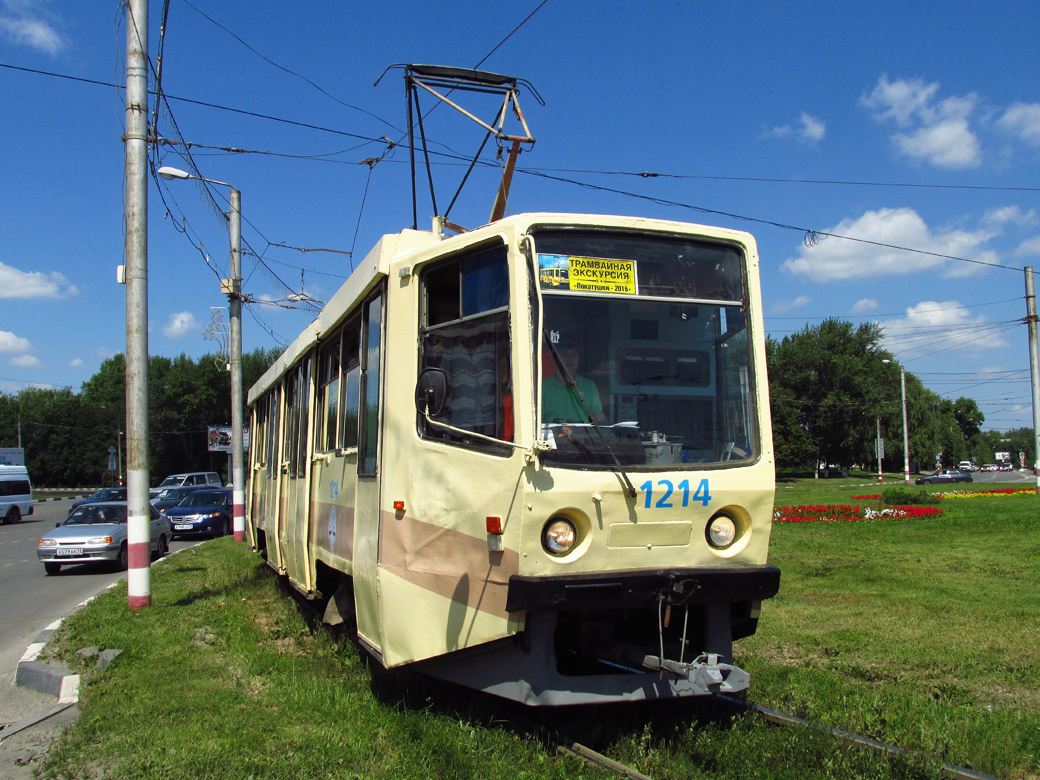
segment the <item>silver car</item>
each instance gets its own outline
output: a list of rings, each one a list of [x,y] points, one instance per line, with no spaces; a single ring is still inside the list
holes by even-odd
[[[65,520],[38,542],[37,555],[49,575],[59,574],[62,565],[103,562],[113,562],[120,571],[128,567],[127,526],[128,509],[126,500],[85,504],[73,510]],[[153,559],[163,557],[168,551],[171,534],[169,521],[150,505],[150,547]]]

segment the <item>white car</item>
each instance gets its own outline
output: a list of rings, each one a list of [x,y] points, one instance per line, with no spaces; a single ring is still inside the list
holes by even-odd
[[[198,489],[219,489],[223,487],[218,474],[214,472],[193,472],[187,473],[173,474],[164,479],[160,485],[150,489],[150,497],[155,498],[162,490],[172,487],[194,487]]]
[[[33,514],[34,502],[31,483],[27,470],[24,466],[7,465],[0,465],[0,523],[13,524],[18,523],[21,517]]]

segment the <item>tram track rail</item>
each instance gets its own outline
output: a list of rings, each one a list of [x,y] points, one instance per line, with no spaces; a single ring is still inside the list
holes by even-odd
[[[505,701],[491,705],[495,708],[495,719],[509,722],[517,729],[537,738],[560,755],[567,755],[620,777],[636,780],[656,780],[637,769],[617,761],[571,738],[550,725],[547,719],[536,719],[537,712],[521,711],[522,705]],[[778,726],[807,729],[829,735],[840,741],[893,757],[904,755],[911,752],[904,748],[745,701],[720,694],[711,698],[713,702],[734,711],[743,711],[756,715],[766,722]],[[352,631],[338,632],[321,623],[322,612],[310,601],[283,580],[283,591],[291,597],[316,630],[327,630],[348,638],[364,652]],[[937,766],[953,780],[999,780],[1001,779],[969,768],[932,758]],[[475,696],[474,692],[420,674],[425,685],[451,695]]]
[[[829,734],[839,740],[891,756],[905,755],[906,749],[847,731],[822,725],[802,718],[719,694],[715,699],[731,709],[750,712],[775,725],[810,729]],[[557,752],[573,756],[585,762],[634,780],[655,780],[632,767],[623,764],[559,734]],[[956,780],[999,780],[999,778],[951,763],[936,761],[942,770]]]
[[[786,726],[808,728],[830,734],[838,739],[882,753],[894,756],[905,754],[907,751],[903,748],[836,728],[826,726],[798,717],[729,697],[720,695],[717,698],[728,706],[755,713],[770,723]],[[964,767],[946,762],[938,762],[942,769],[956,780],[999,780],[998,778]]]

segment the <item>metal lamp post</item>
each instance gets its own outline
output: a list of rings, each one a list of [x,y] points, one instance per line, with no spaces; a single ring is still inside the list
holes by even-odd
[[[235,542],[244,541],[244,457],[243,434],[242,353],[241,308],[241,195],[238,189],[227,183],[193,175],[179,169],[164,166],[156,170],[159,176],[168,180],[191,179],[228,187],[230,192],[229,228],[230,244],[230,279],[222,280],[222,292],[228,295],[230,328],[230,355],[232,410],[232,475],[233,497],[233,529]]]
[[[907,406],[906,397],[906,377],[905,368],[899,364],[901,375],[902,418],[903,428],[904,458],[904,480],[909,485],[910,479],[908,440]],[[883,359],[882,363],[893,363],[893,361],[888,359]]]

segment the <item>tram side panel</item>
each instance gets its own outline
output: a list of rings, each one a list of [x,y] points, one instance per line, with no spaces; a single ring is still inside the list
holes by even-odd
[[[518,548],[522,497],[516,464],[523,456],[500,458],[479,453],[454,451],[414,438],[398,450],[397,465],[383,481],[389,510],[383,510],[379,555],[380,603],[384,629],[383,659],[388,667],[428,658],[515,634],[523,626],[518,617],[505,611],[509,577],[520,569]],[[502,550],[489,550],[486,517],[499,517],[503,526]],[[413,418],[399,421],[402,427],[414,427]],[[396,500],[403,509],[392,509]]]
[[[523,453],[496,440],[511,439],[514,422],[510,404],[499,390],[501,374],[518,371],[510,346],[509,274],[505,243],[496,241],[477,249],[440,258],[391,286],[388,295],[386,385],[379,563],[379,593],[384,635],[383,660],[388,667],[432,657],[514,635],[523,627],[522,616],[509,614],[505,608],[509,577],[518,571],[524,460]],[[437,418],[454,430],[417,423],[414,393],[420,370],[445,371],[454,394]],[[485,438],[467,438],[461,430],[480,432]],[[501,534],[489,534],[489,523],[501,525]],[[419,334],[418,361],[415,334]]]

